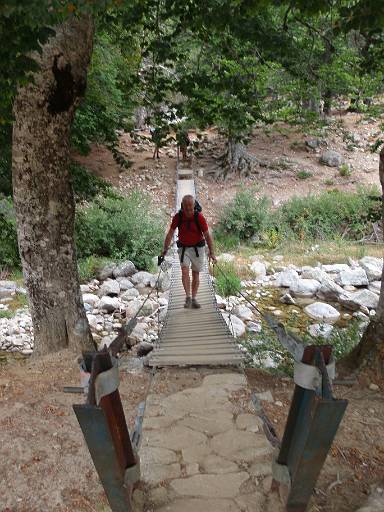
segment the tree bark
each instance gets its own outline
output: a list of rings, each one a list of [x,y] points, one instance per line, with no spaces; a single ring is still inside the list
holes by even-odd
[[[227,151],[224,155],[223,160],[223,165],[216,173],[216,178],[220,179],[221,178],[225,180],[231,173],[236,173],[241,177],[247,176],[253,173],[259,162],[256,157],[251,154],[247,151],[246,146],[242,143],[229,138],[227,144]]]
[[[375,317],[372,318],[363,334],[362,338],[359,343],[347,358],[346,362],[354,367],[360,368],[367,366],[378,374],[382,376],[384,372],[384,266],[383,268],[380,295]],[[384,145],[380,152],[379,173],[382,190],[382,213],[383,233],[384,231]]]
[[[39,67],[28,84],[20,87],[14,105],[13,152],[12,161],[14,201],[17,221],[19,247],[34,329],[35,354],[40,355],[69,347],[75,350],[84,349],[93,349],[94,345],[81,296],[74,243],[74,223],[75,205],[68,167],[69,161],[69,134],[75,111],[85,91],[87,71],[92,51],[94,27],[91,16],[72,17],[55,28],[55,36],[51,37],[43,47],[41,53],[33,55]]]

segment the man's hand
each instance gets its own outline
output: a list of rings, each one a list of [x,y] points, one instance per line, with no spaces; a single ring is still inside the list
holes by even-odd
[[[217,263],[217,259],[215,255],[213,253],[209,253],[209,259],[213,262],[211,263],[215,264]]]

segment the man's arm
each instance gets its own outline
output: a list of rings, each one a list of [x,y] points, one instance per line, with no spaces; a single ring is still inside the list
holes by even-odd
[[[217,261],[217,260],[214,253],[213,240],[211,235],[210,234],[210,233],[208,229],[207,231],[203,233],[203,235],[207,243],[209,251],[209,257],[215,264]]]
[[[164,244],[163,251],[161,255],[164,256],[168,250],[170,245],[171,245],[172,240],[175,230],[175,229],[170,228],[165,238]]]

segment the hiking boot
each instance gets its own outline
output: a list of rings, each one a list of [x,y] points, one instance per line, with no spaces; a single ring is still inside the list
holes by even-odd
[[[192,306],[192,301],[191,297],[186,297],[185,304],[184,303],[184,308],[191,308]]]
[[[192,297],[191,306],[192,308],[197,309],[201,308],[201,306],[194,297],[193,299]]]

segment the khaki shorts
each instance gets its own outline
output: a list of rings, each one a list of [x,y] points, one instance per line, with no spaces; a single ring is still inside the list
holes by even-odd
[[[196,248],[200,257],[196,256],[195,247],[186,247],[184,254],[183,263],[181,263],[181,267],[182,266],[190,268],[191,266],[193,271],[200,272],[203,270],[205,259],[205,247],[198,247]],[[180,261],[183,248],[178,248],[178,253]]]

